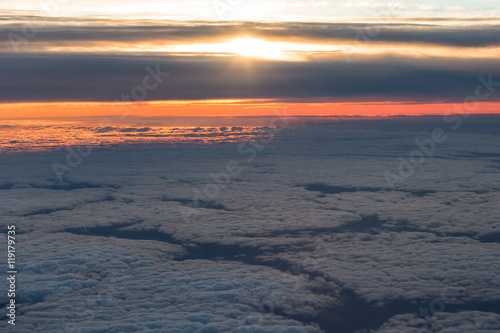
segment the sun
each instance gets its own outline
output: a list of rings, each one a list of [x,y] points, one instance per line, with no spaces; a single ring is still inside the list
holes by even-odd
[[[326,44],[314,44],[286,42],[268,41],[246,35],[248,36],[238,37],[228,40],[215,43],[209,43],[185,45],[181,45],[171,48],[164,49],[164,51],[171,52],[199,54],[210,54],[220,56],[227,56],[236,55],[244,57],[273,60],[296,61],[302,61],[308,53],[312,53],[325,51],[329,52],[342,50],[339,46]]]
[[[222,42],[207,44],[180,45],[170,50],[176,52],[213,53],[211,54],[228,55],[236,55],[255,58],[279,60],[284,60],[289,58],[290,56],[287,52],[286,43],[265,41],[265,40],[247,36],[245,36]]]
[[[269,59],[284,59],[287,57],[278,43],[267,42],[267,41],[246,36],[234,39],[228,43],[228,50],[233,53],[243,56],[249,57]]]

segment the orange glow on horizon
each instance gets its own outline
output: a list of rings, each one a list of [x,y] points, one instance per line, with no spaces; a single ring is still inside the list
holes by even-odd
[[[36,103],[8,103],[0,104],[0,118],[31,118],[64,117],[109,116],[158,116],[187,117],[194,116],[199,117],[222,116],[259,116],[274,115],[277,110],[286,109],[288,115],[307,116],[355,116],[426,115],[432,115],[456,113],[495,114],[500,114],[500,102],[480,102],[474,111],[460,103],[430,103],[418,104],[395,102],[360,102],[356,103],[336,102],[327,102],[295,103],[267,100],[213,100],[211,101],[161,101],[134,103],[98,102],[58,102]]]

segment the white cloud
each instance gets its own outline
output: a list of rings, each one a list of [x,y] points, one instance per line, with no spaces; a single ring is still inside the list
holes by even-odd
[[[16,224],[19,234],[19,326],[21,331],[52,332],[64,330],[76,332],[162,331],[177,332],[320,332],[316,326],[299,322],[304,318],[320,321],[322,311],[348,311],[344,292],[353,292],[353,301],[371,307],[387,307],[387,320],[379,332],[421,332],[412,323],[421,320],[412,310],[400,315],[389,310],[391,302],[430,302],[444,293],[447,307],[469,304],[475,311],[437,313],[432,318],[433,332],[466,331],[476,322],[484,332],[497,330],[498,315],[480,311],[482,302],[500,302],[498,242],[487,242],[481,237],[498,232],[499,167],[498,136],[490,134],[454,134],[410,177],[391,192],[383,176],[385,171],[397,168],[400,156],[414,149],[413,139],[426,136],[425,132],[313,129],[287,130],[249,164],[233,144],[156,147],[146,150],[127,145],[94,151],[58,185],[49,164],[66,153],[52,152],[12,155],[0,162],[3,171],[0,175],[0,206],[3,220]],[[192,206],[193,191],[215,181],[208,174],[223,171],[229,159],[241,162],[242,172],[232,178],[208,206],[186,221],[179,210],[179,205]],[[307,189],[310,183],[345,189],[337,193]],[[366,216],[375,215],[380,220],[367,220]],[[360,325],[368,318],[361,316]]]

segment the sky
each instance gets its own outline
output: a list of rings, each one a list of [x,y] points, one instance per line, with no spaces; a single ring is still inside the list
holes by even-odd
[[[432,1],[428,2],[406,1],[397,2],[361,1],[259,1],[255,0],[173,1],[79,1],[61,0],[20,2],[7,0],[0,5],[0,111],[0,118],[117,115],[126,107],[128,113],[140,116],[208,116],[271,115],[276,108],[288,107],[296,115],[371,115],[463,113],[463,104],[472,113],[497,113],[499,97],[493,92],[500,84],[499,62],[500,46],[500,7],[496,1]],[[474,99],[478,88],[482,97]]]
[[[147,0],[140,2],[129,0],[107,0],[103,1],[93,0],[86,1],[80,0],[53,0],[49,1],[31,0],[20,2],[8,0],[3,2],[2,8],[11,11],[24,11],[36,14],[43,14],[47,13],[59,17],[101,17],[157,18],[173,20],[244,20],[259,21],[263,20],[284,21],[329,21],[333,19],[358,18],[366,18],[374,15],[376,10],[389,9],[403,13],[408,17],[465,17],[470,18],[498,16],[499,10],[497,1],[492,0],[483,0],[471,2],[463,0],[453,1],[402,1],[386,2],[370,0],[360,1],[304,0],[273,0],[269,1],[255,0],[188,0],[184,1],[176,0]]]

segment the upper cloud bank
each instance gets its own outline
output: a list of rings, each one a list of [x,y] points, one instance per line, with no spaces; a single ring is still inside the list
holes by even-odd
[[[464,25],[463,21],[449,19],[405,22],[401,19],[342,23],[283,22],[279,23],[135,20],[105,20],[97,18],[45,18],[34,16],[7,15],[0,16],[0,25],[8,37],[0,41],[0,102],[30,102],[144,100],[264,99],[299,100],[325,98],[337,101],[461,102],[476,91],[479,76],[492,77],[494,82],[500,81],[498,53],[500,48],[500,25],[480,21],[474,25]],[[270,53],[287,54],[272,61],[252,58],[252,52],[265,55],[268,48],[278,47]],[[170,73],[159,81],[147,68]],[[247,35],[267,43],[246,45],[252,40],[240,39]],[[213,43],[226,44],[223,48],[213,48]],[[488,101],[499,100],[492,93]],[[240,38],[239,44],[234,45],[234,38]],[[287,51],[279,50],[287,43]],[[32,31],[26,28],[26,24],[31,24]]]
[[[184,43],[215,42],[225,38],[238,37],[249,33],[255,37],[288,42],[327,43],[337,42],[348,43],[370,40],[370,42],[432,45],[460,47],[484,47],[500,45],[500,25],[479,21],[479,24],[465,25],[460,21],[449,20],[439,21],[406,22],[398,20],[380,18],[379,20],[364,22],[321,23],[305,22],[278,22],[274,23],[256,22],[225,22],[191,21],[186,22],[150,20],[113,20],[85,19],[47,18],[34,16],[26,17],[5,16],[0,18],[0,23],[6,31],[17,33],[22,36],[23,26],[36,27],[36,38],[29,38],[31,42],[58,43],[69,43],[114,42],[130,43],[135,42],[162,42],[175,45]],[[7,38],[3,40],[4,47],[8,42]]]

